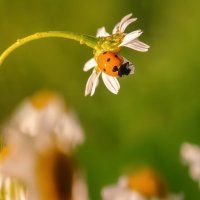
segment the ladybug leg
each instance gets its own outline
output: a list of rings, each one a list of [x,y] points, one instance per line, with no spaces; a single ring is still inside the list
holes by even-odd
[[[118,76],[121,77],[122,77],[122,73],[121,72],[117,66],[114,66],[112,71],[114,72],[118,72]]]
[[[123,77],[121,76],[123,75],[121,70],[120,69],[119,67],[118,72],[119,77]]]

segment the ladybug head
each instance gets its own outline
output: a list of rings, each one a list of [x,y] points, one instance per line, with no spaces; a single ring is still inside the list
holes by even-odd
[[[123,63],[118,69],[118,73],[119,77],[123,77],[121,76],[126,75],[132,74],[130,73],[132,72],[134,68],[133,69],[133,65],[129,64],[129,62],[125,62],[127,63]]]

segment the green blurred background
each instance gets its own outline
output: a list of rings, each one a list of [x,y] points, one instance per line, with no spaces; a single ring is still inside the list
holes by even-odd
[[[36,0],[32,1],[20,0],[0,0],[0,53],[17,39],[39,31],[56,30],[66,30],[94,35],[98,27],[105,26],[109,32],[123,16],[131,12],[138,18],[137,22],[126,30],[130,31],[140,28],[145,32],[140,39],[151,46],[150,51],[146,53],[135,52],[129,49],[124,49],[121,53],[136,65],[135,75],[120,79],[121,89],[117,96],[110,93],[101,81],[93,97],[84,97],[85,84],[90,74],[82,71],[83,64],[92,56],[92,51],[88,47],[79,45],[77,42],[56,38],[35,41],[24,46],[13,53],[5,62],[1,68],[0,75],[0,117],[1,123],[8,117],[19,102],[26,96],[41,88],[45,88],[57,91],[66,97],[67,102],[76,109],[86,133],[86,142],[78,151],[78,158],[81,165],[86,171],[91,199],[100,199],[100,191],[103,186],[116,181],[119,176],[140,166],[149,165],[153,167],[165,177],[171,192],[184,192],[186,199],[194,200],[199,199],[200,191],[197,184],[190,179],[187,167],[181,164],[180,153],[180,145],[186,141],[192,142],[200,145],[200,58],[199,54],[200,50],[200,14],[199,10],[200,2],[196,0],[125,0],[121,1],[109,0],[96,1],[92,0],[83,1],[77,0],[73,1],[61,0]]]

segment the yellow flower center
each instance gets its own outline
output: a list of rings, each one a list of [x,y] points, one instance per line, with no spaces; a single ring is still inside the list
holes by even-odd
[[[96,58],[102,53],[108,51],[115,53],[118,53],[121,49],[122,48],[118,46],[121,44],[121,43],[125,35],[122,33],[117,33],[106,37],[98,38],[98,43],[96,48],[94,52],[95,59]]]
[[[128,185],[130,189],[137,191],[143,195],[149,197],[162,197],[166,196],[166,188],[165,184],[161,178],[151,169],[147,168],[139,172],[128,177]]]
[[[34,107],[39,110],[40,109],[42,109],[48,105],[50,101],[52,101],[55,97],[55,96],[52,92],[48,91],[47,91],[43,90],[45,91],[40,91],[35,94],[31,97],[31,102],[33,106]]]

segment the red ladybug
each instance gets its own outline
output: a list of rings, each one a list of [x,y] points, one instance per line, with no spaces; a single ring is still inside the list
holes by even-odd
[[[101,53],[97,58],[97,63],[99,67],[100,70],[105,73],[113,77],[122,77],[124,75],[129,75],[131,71],[131,66],[130,68],[129,62],[124,63],[124,61],[123,57],[113,52],[108,51],[108,52]]]

